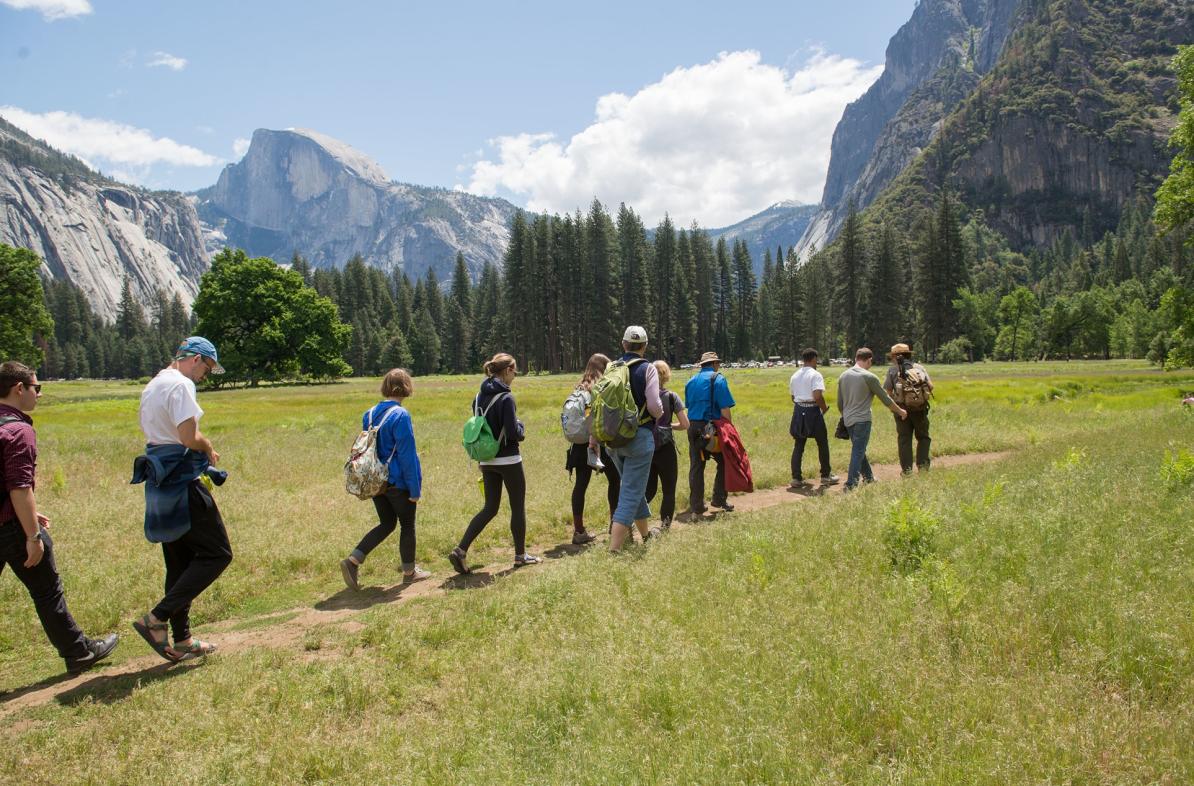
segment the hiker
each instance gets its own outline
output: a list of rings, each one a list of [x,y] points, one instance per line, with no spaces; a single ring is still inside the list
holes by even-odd
[[[42,387],[32,369],[17,361],[0,363],[0,478],[3,496],[0,506],[0,572],[7,564],[28,590],[46,636],[65,662],[68,673],[75,675],[86,671],[108,656],[119,642],[115,632],[99,640],[86,637],[68,610],[61,580],[57,571],[49,532],[50,520],[37,510],[35,495],[36,435],[29,413],[35,409]]]
[[[211,491],[211,484],[222,485],[228,473],[214,468],[220,457],[209,438],[199,431],[199,421],[204,413],[196,401],[196,386],[208,373],[223,374],[215,346],[208,339],[194,335],[184,340],[176,350],[174,360],[151,380],[140,395],[139,422],[147,444],[145,454],[134,461],[132,483],[145,482],[146,511],[144,524],[147,541],[161,544],[165,566],[165,595],[151,611],[133,623],[134,630],[162,657],[171,663],[214,653],[216,645],[192,637],[189,614],[193,600],[209,587],[231,563],[232,553],[224,523]],[[174,644],[169,643],[168,627],[172,630]]]
[[[466,562],[467,551],[475,539],[498,513],[504,484],[509,496],[511,511],[510,526],[515,548],[514,568],[541,562],[541,558],[525,553],[526,519],[525,510],[526,482],[518,443],[525,439],[524,424],[516,418],[516,407],[511,387],[517,373],[516,360],[508,353],[498,353],[483,365],[485,378],[469,410],[475,414],[483,414],[499,444],[495,458],[479,462],[482,473],[485,500],[483,508],[473,517],[459,543],[447,556],[457,573],[466,574],[470,572]]]
[[[801,352],[802,366],[790,377],[789,386],[794,408],[790,426],[790,434],[795,441],[791,456],[791,488],[800,488],[812,485],[804,480],[802,469],[803,454],[809,438],[816,441],[820,466],[820,484],[824,486],[839,483],[839,478],[831,472],[828,434],[824,418],[829,406],[824,397],[825,385],[823,375],[818,371],[819,353],[815,348],[807,348]]]
[[[646,501],[649,505],[662,485],[662,498],[660,508],[661,528],[670,528],[675,509],[675,495],[678,473],[677,453],[673,431],[674,425],[687,432],[689,421],[681,397],[666,388],[671,379],[671,368],[665,360],[656,360],[654,364],[659,378],[659,393],[663,412],[656,422],[654,434],[655,449],[650,468],[645,496]]]
[[[648,341],[644,327],[632,325],[625,330],[622,342],[624,353],[618,361],[629,368],[629,386],[635,409],[638,414],[638,428],[628,443],[610,450],[609,454],[621,477],[618,503],[613,516],[609,547],[611,552],[620,551],[633,527],[637,527],[644,540],[651,536],[649,528],[650,509],[645,498],[645,493],[655,448],[654,430],[656,422],[663,412],[659,390],[659,376],[655,367],[644,359]]]
[[[372,498],[379,520],[378,525],[365,534],[351,554],[340,563],[343,579],[350,590],[359,590],[358,571],[369,554],[400,525],[399,548],[404,585],[428,578],[432,574],[415,564],[416,538],[415,522],[418,503],[421,497],[422,474],[410,414],[402,403],[413,394],[413,382],[409,372],[401,368],[393,368],[383,377],[380,392],[383,399],[362,415],[362,429],[366,430],[378,423],[376,449],[378,457],[386,456],[387,482],[384,490]]]
[[[704,472],[707,461],[712,458],[716,465],[711,505],[728,512],[735,508],[729,503],[725,483],[725,467],[720,452],[707,452],[706,425],[718,420],[732,421],[731,409],[736,405],[726,379],[720,372],[721,361],[715,352],[705,352],[699,360],[700,370],[686,383],[684,396],[689,418],[688,438],[690,463],[689,478],[690,497],[689,509],[692,514],[703,514],[707,509],[704,503]]]
[[[899,459],[903,476],[911,475],[913,468],[913,456],[912,441],[916,438],[915,463],[918,471],[928,471],[931,463],[929,425],[929,397],[933,390],[933,384],[927,372],[922,365],[913,361],[911,347],[905,343],[898,343],[891,347],[890,356],[892,363],[888,369],[883,386],[896,402],[907,410],[907,419],[895,419]]]
[[[893,401],[881,385],[877,376],[869,370],[873,362],[873,351],[863,346],[857,350],[854,365],[842,373],[838,381],[837,408],[850,437],[851,445],[851,455],[845,488],[849,492],[856,488],[861,476],[862,482],[871,483],[875,481],[866,453],[872,427],[871,405],[872,399],[877,396],[894,413],[902,419],[907,417],[907,412]]]
[[[590,446],[591,431],[587,418],[583,423],[577,424],[576,441],[567,450],[565,468],[570,476],[575,469],[576,474],[571,500],[573,527],[572,544],[583,545],[593,541],[597,536],[585,529],[584,514],[587,488],[595,471],[604,474],[607,482],[607,498],[610,522],[617,505],[620,487],[620,474],[602,445]],[[587,415],[592,399],[591,387],[603,374],[610,361],[606,355],[597,352],[589,358],[582,376],[569,398],[575,397],[575,405],[580,407],[580,413]]]

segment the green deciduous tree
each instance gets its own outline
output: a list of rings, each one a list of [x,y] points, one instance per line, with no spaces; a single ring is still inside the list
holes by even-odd
[[[0,360],[18,360],[32,367],[39,367],[45,356],[36,339],[53,337],[54,325],[45,303],[45,296],[38,273],[42,261],[31,251],[0,244]]]
[[[1177,123],[1169,141],[1177,150],[1170,168],[1170,173],[1157,192],[1155,215],[1158,226],[1165,232],[1188,226],[1194,219],[1194,45],[1182,46],[1173,61],[1177,77],[1180,109]],[[1194,239],[1194,232],[1189,237]]]
[[[338,318],[335,303],[304,284],[301,274],[280,267],[269,258],[249,258],[243,251],[226,249],[213,259],[211,269],[203,276],[193,310],[198,320],[197,330],[215,343],[221,354],[221,362],[227,370],[226,381],[244,381],[254,386],[261,381],[307,378],[332,379],[353,372],[341,357],[350,342],[352,329]]]

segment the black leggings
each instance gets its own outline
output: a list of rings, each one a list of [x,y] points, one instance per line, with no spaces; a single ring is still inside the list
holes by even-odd
[[[670,521],[674,515],[675,505],[675,497],[678,475],[678,465],[676,447],[670,442],[655,450],[649,473],[645,496],[648,503],[652,501],[656,493],[658,485],[662,483],[662,499],[660,509],[660,517],[662,521]]]
[[[573,463],[576,474],[576,478],[571,498],[572,513],[574,517],[580,517],[584,514],[586,499],[586,492],[595,470],[588,465],[586,456],[582,456],[580,460]],[[601,459],[605,466],[603,473],[607,481],[607,501],[611,517],[617,506],[620,490],[620,476],[616,467],[603,447],[601,449]],[[587,454],[587,446],[579,445],[572,448]]]
[[[459,544],[461,551],[467,551],[475,539],[498,513],[504,484],[508,492],[511,510],[511,529],[516,555],[525,554],[526,519],[525,510],[526,485],[522,462],[514,464],[482,466],[485,497],[484,507],[471,520]]]
[[[387,487],[385,492],[372,498],[379,518],[379,524],[368,532],[359,542],[353,555],[358,561],[363,563],[366,557],[391,534],[400,522],[401,526],[399,540],[399,552],[404,571],[412,569],[415,563],[416,541],[415,523],[417,504],[411,501],[409,490]]]

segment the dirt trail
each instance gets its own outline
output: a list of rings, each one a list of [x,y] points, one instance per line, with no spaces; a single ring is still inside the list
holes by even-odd
[[[482,566],[473,565],[471,574],[446,576],[443,572],[421,582],[380,587],[366,586],[358,593],[345,589],[311,606],[268,613],[254,617],[226,620],[206,626],[196,634],[219,643],[220,652],[214,657],[244,651],[251,647],[304,648],[302,657],[312,660],[338,657],[338,651],[318,649],[319,631],[333,625],[348,633],[362,626],[355,618],[358,613],[376,605],[405,603],[415,598],[444,595],[451,590],[481,588],[514,571],[511,557],[498,562]],[[154,681],[202,663],[202,661],[173,665],[154,655],[145,655],[76,677],[62,675],[0,695],[0,719],[7,719],[20,712],[56,700],[68,705],[91,697],[104,702],[127,695],[141,683]],[[844,494],[843,485],[823,487],[815,484],[804,489],[773,488],[731,498],[735,512],[710,512],[696,517],[682,513],[673,524],[669,534],[695,524],[711,522],[722,516],[733,516],[817,497]],[[552,561],[605,545],[603,536],[586,547],[569,544],[531,546],[530,552],[545,556],[545,565],[523,569],[530,571],[549,569]],[[1005,451],[939,457],[933,460],[934,471],[999,460],[1011,454]],[[880,482],[900,479],[899,466],[875,464],[872,471]],[[121,631],[122,648],[147,648],[131,629]]]

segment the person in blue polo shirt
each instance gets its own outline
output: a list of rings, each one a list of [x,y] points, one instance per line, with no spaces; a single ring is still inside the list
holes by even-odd
[[[688,431],[690,466],[689,477],[690,499],[689,511],[694,514],[704,513],[707,509],[704,503],[704,473],[707,460],[711,457],[716,464],[716,469],[711,504],[725,511],[733,511],[733,506],[728,502],[725,484],[725,470],[721,453],[706,453],[703,432],[707,422],[718,420],[732,421],[731,410],[735,405],[727,380],[720,372],[721,361],[715,352],[705,352],[700,359],[700,370],[685,385],[685,401],[690,423]]]

